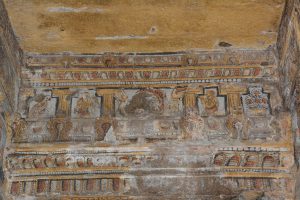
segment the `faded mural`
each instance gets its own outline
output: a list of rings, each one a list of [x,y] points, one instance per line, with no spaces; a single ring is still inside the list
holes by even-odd
[[[46,68],[33,74],[30,70],[23,70],[22,75],[25,84],[20,90],[19,107],[12,120],[12,128],[10,138],[13,146],[18,147],[14,152],[8,151],[6,162],[6,167],[12,175],[8,185],[12,197],[16,198],[24,196],[65,196],[70,194],[76,198],[84,199],[86,195],[93,195],[93,198],[130,199],[141,196],[151,199],[154,191],[162,199],[177,199],[172,195],[188,195],[193,199],[201,199],[204,195],[211,199],[217,199],[224,194],[228,198],[240,198],[251,195],[257,198],[282,199],[291,199],[295,191],[291,186],[295,183],[290,174],[294,166],[292,126],[292,118],[289,112],[281,108],[282,98],[276,82],[277,76],[275,72],[277,68],[267,52],[265,59],[271,64],[267,65],[257,64],[232,66],[228,74],[212,67],[206,68],[209,72],[197,77],[201,66],[193,66],[187,69],[173,67],[174,74],[191,77],[183,82],[172,77],[169,67],[162,68],[155,78],[149,78],[156,73],[157,69],[138,68],[136,72],[111,74],[110,68],[96,70],[89,76],[88,71],[69,68],[64,73]],[[82,73],[75,83],[69,82],[72,73]],[[38,62],[39,56],[28,58],[30,62]],[[127,76],[123,86],[119,80],[124,79],[123,75]],[[244,58],[257,59],[255,54]],[[58,82],[48,83],[48,77]],[[253,74],[249,77],[243,77],[245,73]],[[34,179],[23,179],[29,175]],[[233,72],[235,79],[229,76]],[[39,79],[41,84],[35,84]],[[254,71],[259,68],[259,73]]]
[[[0,199],[16,200],[23,199],[103,200],[168,199],[172,200],[181,199],[233,200],[244,199],[287,200],[297,199],[297,159],[299,159],[299,132],[296,119],[300,103],[299,96],[298,69],[299,59],[294,59],[299,53],[299,44],[296,40],[297,34],[297,17],[293,17],[289,34],[280,29],[278,46],[260,50],[252,50],[225,48],[219,50],[165,53],[133,53],[75,54],[71,53],[47,54],[22,53],[16,41],[5,12],[0,13],[0,30],[0,80]],[[289,16],[299,16],[298,7],[287,6],[285,12],[292,12]],[[4,10],[4,3],[0,0],[0,11]]]

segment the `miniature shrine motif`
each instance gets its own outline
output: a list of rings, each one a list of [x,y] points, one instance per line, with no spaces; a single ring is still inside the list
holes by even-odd
[[[269,102],[270,102],[268,94],[263,93],[262,88],[258,87],[252,87],[250,88],[249,89],[249,94],[245,95],[242,95],[242,99],[245,113],[248,118],[248,123],[250,127],[247,136],[248,137],[252,139],[267,139],[271,137],[273,131],[270,126],[271,118],[270,107]]]
[[[252,87],[250,88],[249,89],[249,94],[247,95],[242,95],[242,97],[244,108],[245,113],[249,116],[265,116],[270,114],[269,98],[268,94],[266,94],[262,92],[262,88],[258,87]]]

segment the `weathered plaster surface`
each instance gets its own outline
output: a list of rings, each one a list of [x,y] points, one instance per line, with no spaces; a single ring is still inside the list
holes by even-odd
[[[26,65],[22,70],[22,84],[19,95],[19,107],[12,123],[12,131],[8,138],[12,143],[8,149],[5,169],[9,177],[6,185],[8,198],[16,199],[26,196],[30,197],[49,198],[84,199],[86,195],[92,195],[96,198],[115,199],[203,199],[241,198],[245,196],[263,197],[273,199],[294,199],[294,152],[291,116],[288,111],[282,107],[283,101],[278,83],[279,77],[274,49],[270,48],[263,50],[236,50],[186,52],[159,54],[104,54],[92,55],[58,54],[54,55],[26,54]]]
[[[5,158],[2,166],[4,174],[1,190],[5,199],[63,199],[67,200],[102,199],[171,199],[273,199],[297,199],[297,119],[297,81],[299,62],[299,1],[288,1],[279,30],[277,45],[269,46],[275,42],[276,36],[271,29],[259,31],[264,38],[251,33],[263,26],[272,27],[277,31],[282,1],[233,1],[231,9],[221,1],[150,1],[140,1],[126,1],[126,5],[117,1],[91,1],[89,5],[81,1],[32,1],[5,1],[17,34],[25,33],[26,39],[19,40],[25,50],[38,51],[26,53],[24,59],[16,56],[14,61],[6,54],[17,51],[13,45],[1,50],[0,54],[8,62],[24,61],[22,65],[1,65],[4,73],[12,68],[11,79],[16,81],[20,78],[20,85],[5,84],[4,90],[0,90],[0,106],[1,154]],[[218,40],[213,33],[228,35],[220,43],[222,49],[214,50],[196,35],[198,28],[193,20],[185,24],[174,15],[198,18],[202,14],[195,11],[205,6],[210,9],[201,22],[205,31],[205,23],[219,24],[214,12],[218,12],[224,19],[224,23],[237,23],[235,28],[248,26],[246,35],[239,29],[219,31],[203,32],[208,41]],[[72,34],[61,40],[51,33],[51,41],[36,36],[52,27],[66,33],[76,27],[70,17],[78,23],[93,23],[95,30],[98,22],[87,21],[87,16],[98,18],[98,14],[110,20],[93,38],[101,45],[101,51],[115,51],[111,53],[82,54],[82,52],[99,52],[94,45],[87,46],[82,35],[90,38],[89,31]],[[146,14],[136,19],[136,23],[150,15],[146,8],[164,9],[166,14],[157,14],[156,23],[167,22],[174,31],[172,36],[160,25],[152,26],[146,36],[143,32],[127,33],[131,30],[140,31],[134,24],[126,29],[118,23],[114,12],[118,10],[132,16],[128,11]],[[28,31],[25,23],[20,33],[14,17],[22,15],[33,21],[32,30]],[[48,13],[39,17],[40,22],[52,17],[47,27],[37,27],[37,12]],[[19,98],[9,107],[7,90]],[[164,41],[157,46],[146,45],[142,42],[150,38],[157,42]],[[256,15],[262,9],[270,11],[266,17],[258,19]],[[128,48],[132,51],[152,51],[152,53],[118,53]],[[204,44],[201,48],[211,49],[206,51],[186,51],[190,48],[199,47]],[[250,18],[246,12],[250,5],[255,9]],[[226,21],[237,14],[242,14],[233,22]],[[66,48],[70,52],[80,48],[79,53],[62,53]],[[184,37],[180,35],[185,34],[185,44],[177,43]],[[188,34],[185,25],[189,25],[193,31]],[[34,8],[31,15],[26,11],[30,6]],[[12,86],[19,90],[15,93],[8,89]],[[230,36],[240,42],[229,41]],[[132,40],[140,42],[138,48]],[[252,42],[261,39],[266,43]],[[108,23],[116,25],[111,30]],[[247,49],[233,48],[240,45]],[[15,37],[10,36],[5,42],[9,41]],[[6,29],[12,33],[11,26]],[[178,48],[185,51],[175,52]],[[173,23],[169,19],[179,20]],[[25,45],[32,44],[32,49]],[[29,32],[33,40],[27,36]],[[60,23],[65,23],[63,29]]]
[[[5,199],[5,179],[6,177],[4,172],[5,164],[3,160],[5,157],[5,147],[7,144],[7,140],[6,136],[8,135],[10,117],[16,108],[17,103],[17,95],[19,88],[19,81],[20,75],[21,61],[23,53],[18,44],[16,40],[9,21],[7,13],[4,6],[4,2],[0,1],[0,199]]]
[[[103,1],[93,0],[61,0],[57,1],[39,0],[6,0],[5,2],[15,31],[22,46],[26,51],[44,53],[68,51],[79,53],[115,52],[163,52],[178,51],[190,49],[210,49],[219,48],[218,44],[228,43],[237,48],[258,48],[263,49],[275,43],[283,6],[285,0],[256,0],[252,1],[244,0],[216,0],[212,1],[208,0],[137,0],[107,0]]]
[[[292,1],[288,1],[284,10],[283,17],[281,23],[277,45],[279,61],[279,68],[281,72],[281,76],[280,80],[281,84],[281,90],[284,96],[284,106],[290,109],[293,114],[293,128],[295,132],[295,149],[296,161],[299,169],[299,158],[300,137],[299,133],[300,117],[300,95],[299,73],[300,65],[300,0],[292,0]],[[297,183],[296,188],[299,188],[300,182],[299,173],[298,171],[297,179]],[[300,192],[297,190],[296,199],[300,199]]]

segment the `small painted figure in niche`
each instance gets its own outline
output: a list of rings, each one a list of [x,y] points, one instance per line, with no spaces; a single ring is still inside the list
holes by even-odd
[[[218,88],[214,88],[216,87],[212,88],[205,88],[204,91],[204,95],[199,95],[198,100],[198,106],[199,112],[201,116],[225,116],[226,114],[226,97],[218,94]]]
[[[92,105],[93,104],[91,99],[89,95],[84,95],[80,97],[77,102],[75,110],[75,113],[79,113],[77,114],[81,117],[89,116],[90,114],[90,109]]]
[[[123,90],[122,91],[116,94],[115,97],[116,99],[119,103],[118,110],[120,114],[124,117],[127,116],[126,107],[128,101],[128,97]]]
[[[24,135],[27,127],[27,122],[23,119],[19,113],[16,113],[15,116],[14,123],[13,121],[13,126],[14,138],[16,142],[19,142],[23,140],[24,139]]]
[[[32,118],[38,117],[42,114],[49,112],[48,108],[48,104],[51,99],[51,97],[43,95],[44,94],[42,94],[38,95],[35,99],[36,104],[34,104],[30,109],[29,113],[29,117],[33,117]]]
[[[201,101],[204,106],[205,111],[207,115],[213,114],[217,112],[218,110],[218,106],[219,106],[217,97],[215,93],[216,92],[212,90],[208,90],[206,95],[200,97]]]
[[[71,101],[72,101],[71,110],[71,116],[75,118],[96,118],[100,116],[101,110],[101,97],[99,97],[95,96],[95,91],[88,90],[90,91],[84,91],[83,93],[79,93],[78,97],[73,97]]]

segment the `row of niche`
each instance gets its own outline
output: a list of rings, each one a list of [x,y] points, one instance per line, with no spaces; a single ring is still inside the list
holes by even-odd
[[[134,89],[118,90],[112,93],[113,97],[111,104],[111,110],[105,112],[114,113],[118,117],[123,117],[132,116],[141,117],[145,115],[176,116],[182,114],[185,110],[185,105],[190,101],[197,107],[196,112],[203,116],[224,116],[228,113],[227,95],[220,95],[218,87],[205,87],[201,92],[199,88],[199,94],[195,94],[194,100],[189,100],[185,97],[185,93],[189,90],[186,88],[178,88],[172,89],[168,88],[160,89]],[[87,90],[71,93],[64,101],[69,105],[60,105],[62,100],[57,96],[53,95],[51,90],[36,91],[30,98],[23,98],[23,105],[20,111],[22,117],[26,117],[32,119],[51,118],[60,114],[71,115],[72,118],[97,118],[104,114],[105,101],[105,97],[98,95],[95,90]],[[249,93],[240,96],[240,105],[235,109],[242,110],[251,115],[265,115],[270,114],[269,94],[263,92],[262,87],[249,87]]]
[[[20,181],[12,182],[10,189],[10,194],[15,195],[14,196],[26,194],[26,195],[45,194],[73,194],[79,193],[82,194],[97,194],[114,193],[118,193],[123,191],[125,186],[125,181],[118,178],[96,178],[92,179],[84,179],[72,180],[68,179],[62,180],[48,180],[26,181]]]
[[[26,169],[30,169],[37,168],[35,169],[48,168],[60,168],[67,167],[71,168],[86,167],[100,167],[107,166],[111,167],[116,166],[125,166],[132,165],[136,166],[148,161],[158,160],[160,156],[131,156],[127,155],[119,156],[105,156],[103,155],[98,157],[92,157],[72,156],[66,157],[60,156],[56,157],[52,156],[40,156],[32,158],[30,157],[12,157],[8,159],[9,168],[15,170]]]
[[[285,164],[281,163],[278,157],[278,155],[273,155],[265,154],[267,155],[251,154],[244,155],[234,154],[228,154],[221,152],[217,153],[214,157],[213,164],[216,166],[238,167],[261,167],[265,168],[274,167],[278,167],[281,165],[279,164],[283,165]]]

